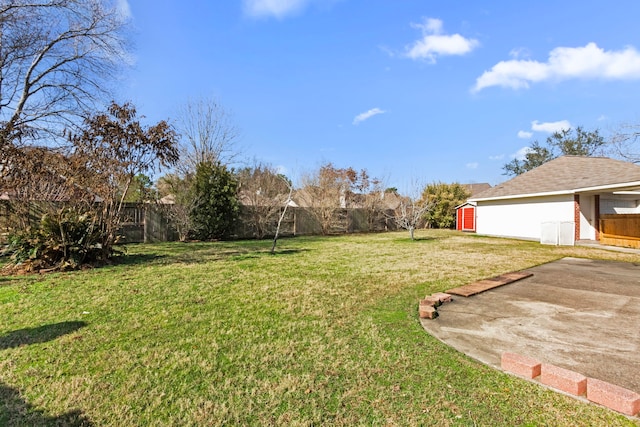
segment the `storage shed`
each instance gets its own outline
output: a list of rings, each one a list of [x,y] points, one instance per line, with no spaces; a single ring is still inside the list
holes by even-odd
[[[476,230],[476,205],[468,202],[456,207],[456,230],[462,231],[475,232]]]

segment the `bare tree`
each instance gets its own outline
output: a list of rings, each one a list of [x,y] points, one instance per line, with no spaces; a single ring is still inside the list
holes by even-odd
[[[330,162],[322,166],[317,170],[302,177],[302,187],[297,195],[301,202],[309,213],[319,223],[323,236],[335,232],[337,228],[345,228],[345,219],[344,211],[347,207],[350,189],[356,184],[359,177],[357,172],[352,168],[342,169],[334,167]]]
[[[293,187],[289,182],[289,192],[286,199],[281,213],[279,217],[273,239],[272,247],[271,248],[270,253],[274,255],[281,228],[281,225],[286,215],[287,210],[292,200]]]
[[[640,125],[638,124],[627,123],[627,124],[620,125],[617,131],[611,139],[612,150],[614,155],[624,160],[634,163],[640,163]]]
[[[80,119],[107,93],[109,87],[107,83],[126,60],[127,44],[124,36],[127,20],[127,15],[106,0],[3,0],[0,4],[0,150],[10,145],[42,137],[60,136],[63,129],[80,123]]]
[[[393,211],[392,219],[394,220],[397,226],[403,229],[408,230],[411,240],[415,239],[414,233],[416,228],[425,222],[425,216],[433,205],[433,201],[429,197],[424,198],[420,197],[420,192],[421,186],[417,181],[413,181],[409,196],[400,196],[398,205]]]
[[[359,171],[351,167],[345,168],[335,168],[331,162],[323,165],[317,170],[302,177],[302,186],[296,196],[307,211],[319,223],[322,234],[329,234],[336,231],[344,231],[349,228],[347,209],[360,209],[366,214],[366,218],[362,217],[366,222],[365,226],[372,230],[376,222],[384,217],[383,211],[384,205],[381,179],[371,178],[365,168]]]
[[[228,164],[234,161],[239,154],[238,143],[240,133],[238,128],[234,123],[231,116],[217,100],[212,99],[200,99],[188,102],[179,112],[178,125],[178,130],[181,135],[180,149],[181,151],[180,160],[177,166],[178,172],[183,175],[194,172],[198,164],[205,162]]]
[[[251,226],[255,237],[261,239],[274,231],[273,227],[282,210],[287,204],[292,185],[287,178],[278,173],[276,169],[271,166],[255,161],[253,166],[241,169],[237,174],[239,185],[239,200],[245,211],[245,223]]]
[[[357,202],[354,207],[363,208],[366,217],[368,231],[375,231],[384,220],[385,218],[384,212],[385,208],[384,191],[384,181],[377,178],[369,178],[364,170],[360,173],[365,179],[358,179],[355,190],[358,192],[351,195]]]
[[[188,174],[184,176],[179,176],[175,174],[167,174],[159,179],[157,184],[159,195],[163,198],[160,200],[162,209],[171,220],[177,230],[180,241],[186,241],[189,237],[190,232],[194,229],[191,213],[196,206],[198,201],[193,190],[193,184],[194,178],[193,174]]]

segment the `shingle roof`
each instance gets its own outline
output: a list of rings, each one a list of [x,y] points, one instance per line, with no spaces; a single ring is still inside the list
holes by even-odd
[[[630,183],[635,182],[640,182],[640,166],[627,162],[601,157],[563,156],[546,163],[534,169],[476,195],[469,200],[510,197],[521,195],[534,195],[542,193],[565,192],[571,192],[578,189]]]

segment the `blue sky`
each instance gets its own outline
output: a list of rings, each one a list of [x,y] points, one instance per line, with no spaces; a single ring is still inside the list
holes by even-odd
[[[608,135],[623,123],[640,123],[637,105],[640,97],[640,33],[637,29],[640,2],[623,0],[613,2],[555,1],[518,2],[512,1],[345,0],[227,0],[207,1],[129,0],[128,6],[134,24],[134,65],[121,86],[121,98],[132,101],[149,121],[175,118],[179,107],[194,98],[214,97],[229,111],[240,130],[245,157],[256,158],[281,168],[294,179],[328,161],[339,167],[361,168],[401,189],[413,181],[486,182],[494,185],[507,179],[501,167],[535,139],[543,143],[551,131],[576,125]]]

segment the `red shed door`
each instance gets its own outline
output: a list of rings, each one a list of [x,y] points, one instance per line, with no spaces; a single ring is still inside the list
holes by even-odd
[[[466,207],[461,209],[462,213],[461,218],[462,216],[462,231],[475,231],[475,207]]]

